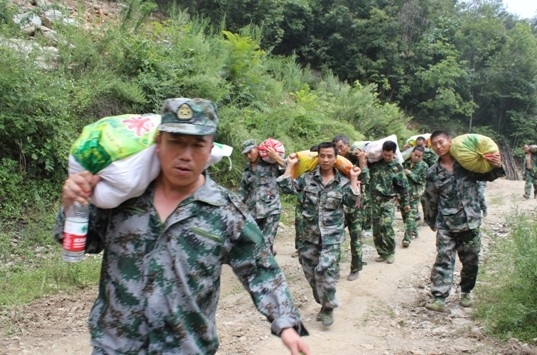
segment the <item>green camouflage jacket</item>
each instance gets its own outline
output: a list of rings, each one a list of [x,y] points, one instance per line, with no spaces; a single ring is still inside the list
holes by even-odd
[[[214,182],[206,175],[206,183],[192,195],[180,203],[176,210],[162,223],[153,205],[154,185],[150,186],[142,196],[128,200],[116,208],[108,210],[93,209],[88,233],[87,252],[98,252],[104,248],[99,293],[90,315],[89,324],[93,346],[107,353],[126,354],[214,354],[218,347],[215,319],[219,294],[222,264],[228,264],[248,291],[257,308],[271,323],[272,333],[279,334],[284,328],[293,327],[300,333],[307,334],[300,320],[298,310],[294,305],[284,276],[272,255],[264,245],[262,233],[251,216],[245,213],[238,197]],[[62,239],[63,213],[59,213],[55,235],[56,240]]]
[[[523,156],[522,165],[522,175],[525,176],[527,172],[528,173],[532,175],[530,176],[536,176],[537,178],[537,152],[532,152],[531,155],[531,165],[532,169],[528,171],[526,164],[526,157],[525,153]]]
[[[478,188],[477,181],[492,181],[505,175],[503,168],[496,168],[487,173],[474,173],[467,170],[455,162],[453,168],[453,174],[438,164],[433,165],[428,171],[426,179],[426,185],[424,194],[425,200],[424,218],[427,224],[432,228],[449,230],[453,232],[460,232],[479,228],[481,223],[481,208],[478,196]]]
[[[438,159],[438,157],[434,152],[433,150],[429,148],[425,148],[424,154],[422,160],[430,167],[436,163]]]
[[[266,218],[269,215],[281,213],[281,205],[278,186],[275,179],[284,172],[278,164],[269,164],[260,159],[254,172],[249,162],[244,169],[240,186],[238,191],[238,195],[246,205],[247,211],[256,219]]]
[[[409,206],[409,186],[407,177],[405,175],[404,170],[401,164],[394,161],[387,163],[384,159],[378,162],[370,164],[370,191],[372,199],[387,199],[396,198],[398,201],[400,206]]]
[[[419,199],[424,192],[426,175],[429,167],[427,165],[422,159],[416,164],[412,163],[411,159],[409,159],[403,163],[403,168],[410,170],[410,174],[406,174],[409,184],[409,192],[411,200]]]
[[[296,195],[298,199],[297,203],[299,204],[302,215],[302,231],[299,235],[301,239],[315,244],[330,245],[341,243],[344,239],[344,206],[355,208],[359,195],[355,195],[351,189],[349,180],[335,169],[335,178],[326,186],[323,185],[319,166],[316,169],[311,172],[307,172],[295,179],[290,177],[282,176],[277,179],[279,185],[282,193]]]
[[[369,193],[369,182],[370,178],[369,169],[370,168],[367,167],[363,168],[359,176],[361,190],[361,194],[363,195],[367,193]],[[346,158],[355,166],[359,166],[359,159],[356,155],[348,153],[345,157]],[[359,198],[361,199],[363,196]]]

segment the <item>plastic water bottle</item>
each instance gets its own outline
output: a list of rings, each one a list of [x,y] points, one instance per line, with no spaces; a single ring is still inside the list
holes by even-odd
[[[89,205],[87,204],[83,205],[77,202],[76,202],[66,211],[63,238],[63,251],[62,249],[63,260],[69,262],[78,262],[84,259],[86,239],[88,229],[89,217]]]

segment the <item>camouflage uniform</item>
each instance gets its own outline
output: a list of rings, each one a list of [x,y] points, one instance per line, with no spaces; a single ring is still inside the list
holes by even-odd
[[[246,205],[248,214],[249,213],[253,216],[263,233],[266,245],[273,251],[273,244],[276,236],[282,208],[279,193],[279,189],[276,182],[276,178],[283,172],[278,164],[270,164],[260,159],[257,164],[255,170],[252,168],[252,164],[248,163],[244,169],[238,195]]]
[[[344,206],[355,207],[359,196],[352,193],[349,180],[334,169],[335,178],[327,186],[323,184],[319,166],[314,171],[305,173],[296,179],[284,175],[277,179],[282,193],[298,195],[302,213],[302,230],[299,234],[299,259],[306,278],[312,289],[315,300],[324,307],[331,309],[338,306],[335,296],[336,286],[336,276],[339,272],[338,261],[340,253],[340,246],[344,238]]]
[[[408,181],[404,173],[402,165],[394,161],[389,163],[383,160],[370,165],[370,190],[372,202],[372,213],[373,235],[375,246],[378,254],[382,257],[386,257],[395,253],[395,236],[393,226],[395,207],[395,200],[397,199],[401,207],[409,205],[409,186]]]
[[[530,163],[532,168],[528,169],[527,165],[528,163],[526,159],[526,155],[524,156],[524,160],[523,165],[522,174],[525,180],[524,197],[530,198],[532,186],[533,186],[534,196],[537,199],[537,152],[531,152]]]
[[[437,162],[438,158],[438,157],[434,152],[432,149],[423,147],[425,149],[422,160],[426,163],[428,167],[432,167]]]
[[[455,254],[457,253],[462,264],[460,285],[462,293],[468,293],[474,288],[478,271],[480,243],[481,208],[479,203],[476,180],[491,181],[506,174],[502,168],[495,168],[491,172],[483,174],[474,173],[465,169],[455,162],[452,173],[437,164],[433,165],[429,170],[426,178],[425,199],[426,203],[425,214],[426,223],[437,231],[436,235],[437,257],[431,273],[432,286],[431,291],[435,298],[446,298],[449,294],[453,280],[453,275],[455,260]]]
[[[407,212],[401,209],[401,213],[405,226],[405,231],[404,240],[410,242],[413,237],[418,237],[418,230],[416,224],[416,216],[419,216],[418,204],[423,194],[425,185],[425,180],[428,169],[427,164],[421,160],[415,164],[412,163],[411,159],[409,159],[403,163],[403,168],[410,170],[410,174],[406,175],[409,183],[409,200],[410,210]]]
[[[434,152],[432,149],[424,147],[425,149],[422,161],[426,163],[429,168],[433,166],[433,165],[437,163],[438,157]],[[420,202],[422,207],[422,211],[425,211],[425,204],[424,195],[422,194],[420,198]],[[419,217],[419,212],[418,215]]]
[[[350,272],[353,273],[362,270],[363,266],[362,236],[363,226],[364,226],[366,210],[364,208],[363,201],[367,191],[369,180],[369,170],[366,166],[362,171],[359,177],[360,183],[360,188],[361,192],[357,206],[353,208],[344,207],[345,215],[345,224],[348,229],[350,238],[350,245],[351,257]],[[354,155],[350,154],[346,157],[354,165],[359,166],[359,159]]]
[[[150,185],[142,196],[128,200],[116,208],[108,210],[92,209],[86,251],[93,253],[104,251],[98,297],[91,311],[89,325],[95,354],[214,354],[219,346],[215,322],[222,264],[229,264],[249,293],[259,311],[272,323],[271,332],[277,335],[285,328],[294,327],[299,333],[307,334],[301,323],[298,312],[294,305],[283,274],[273,257],[264,246],[262,234],[252,217],[241,210],[245,207],[235,195],[215,183],[205,173],[206,183],[181,203],[165,222],[161,222],[158,213],[153,206],[154,184]],[[63,213],[59,213],[54,238],[61,240],[64,221]]]
[[[295,250],[297,251],[300,249],[301,239],[302,241],[301,234],[304,229],[302,225],[303,221],[302,213],[301,200],[301,194],[297,194],[296,196],[295,213]]]
[[[477,181],[477,195],[480,207],[484,217],[487,215],[487,205],[485,197],[486,181]]]

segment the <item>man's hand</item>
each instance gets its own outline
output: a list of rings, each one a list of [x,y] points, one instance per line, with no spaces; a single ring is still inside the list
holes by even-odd
[[[350,170],[350,176],[351,178],[355,178],[357,179],[361,172],[361,171],[360,167],[357,166],[353,166]]]
[[[483,156],[489,163],[495,167],[501,167],[502,165],[501,161],[501,157],[499,153],[491,153],[487,154],[484,154]]]
[[[68,178],[64,183],[62,193],[62,197],[64,208],[66,210],[76,201],[82,204],[87,204],[95,186],[99,180],[99,176],[94,175],[87,171],[85,171],[75,174],[71,174]]]
[[[410,207],[411,206],[407,205],[403,207],[403,211],[405,212],[409,212],[410,211]]]
[[[408,169],[404,169],[404,173],[407,175],[410,174],[411,171]]]
[[[287,159],[288,166],[293,166],[297,164],[298,162],[298,157],[296,153],[290,153]]]
[[[300,354],[308,355],[312,355],[308,345],[306,343],[303,338],[301,338],[293,328],[286,328],[280,332],[280,337],[283,343],[290,351],[291,355],[302,355]]]
[[[358,149],[357,149],[355,154],[358,158],[359,162],[359,166],[362,170],[367,167],[367,155],[365,151]]]

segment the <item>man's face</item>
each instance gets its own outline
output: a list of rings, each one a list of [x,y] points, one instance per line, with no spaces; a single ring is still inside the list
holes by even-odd
[[[348,153],[350,149],[350,144],[346,144],[341,140],[340,140],[335,144],[339,154],[343,156],[346,156]]]
[[[425,147],[425,140],[419,139],[420,140],[416,140],[416,146],[421,146]]]
[[[210,154],[213,144],[213,140],[212,136],[197,136],[178,134],[174,134],[166,132],[161,132],[157,137],[156,143],[158,156],[160,161],[162,173],[165,179],[175,187],[187,187],[197,182],[201,174],[205,168],[209,160]]]
[[[435,137],[431,141],[431,145],[434,152],[440,157],[445,155],[448,154],[451,146],[451,139],[445,135],[442,134]]]
[[[524,152],[527,153],[529,152],[529,145],[524,145],[523,149],[524,147]]]
[[[411,159],[412,163],[417,163],[421,160],[423,156],[423,152],[422,152],[418,150],[414,150],[411,155]]]
[[[337,157],[333,148],[321,148],[318,153],[318,159],[319,165],[321,170],[326,171],[333,169],[334,166],[337,160]]]
[[[257,147],[254,147],[248,152],[243,155],[252,163],[254,163],[258,161],[259,157],[259,152]]]
[[[389,163],[390,162],[394,161],[395,157],[395,152],[391,151],[387,151],[383,150],[382,152],[382,156],[384,161]]]

